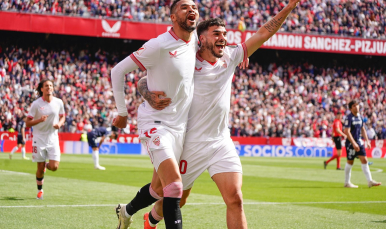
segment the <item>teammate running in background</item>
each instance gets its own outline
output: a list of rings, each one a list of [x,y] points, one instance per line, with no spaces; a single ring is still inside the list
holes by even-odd
[[[365,175],[368,182],[368,187],[377,186],[382,184],[373,180],[369,169],[368,162],[366,154],[365,147],[372,148],[366,132],[365,128],[363,124],[363,120],[359,112],[359,103],[355,100],[353,100],[347,105],[351,112],[345,120],[344,128],[344,132],[347,136],[346,145],[345,143],[347,154],[347,162],[345,168],[345,183],[344,187],[351,188],[358,188],[358,186],[351,183],[350,181],[351,175],[351,171],[355,158],[358,157],[360,158],[362,170]],[[362,134],[365,141],[364,143],[362,139]]]
[[[125,128],[127,124],[127,118],[128,114],[125,102],[124,91],[124,75],[138,68],[147,71],[149,89],[153,91],[163,91],[154,96],[167,96],[171,98],[165,101],[171,106],[161,111],[152,108],[148,102],[141,104],[138,109],[138,126],[141,143],[149,153],[154,169],[152,182],[142,187],[133,200],[128,205],[120,204],[115,208],[119,220],[118,229],[130,227],[133,215],[139,210],[151,204],[164,196],[165,228],[182,228],[182,217],[179,205],[182,194],[182,183],[178,164],[182,150],[189,110],[193,96],[193,78],[195,63],[194,59],[197,51],[197,40],[194,33],[199,16],[196,4],[191,0],[175,0],[171,6],[170,11],[170,16],[173,26],[169,31],[162,34],[156,38],[148,41],[141,48],[119,63],[112,69],[111,74],[114,95],[118,110],[118,117],[113,121],[113,125],[119,128]]]
[[[207,170],[218,187],[227,206],[227,227],[233,229],[240,229],[247,228],[247,223],[243,207],[242,188],[242,169],[240,159],[230,136],[228,126],[229,122],[230,102],[232,80],[236,66],[247,59],[251,55],[267,40],[276,33],[289,14],[296,6],[299,0],[291,0],[287,6],[244,43],[236,46],[227,46],[225,23],[220,19],[209,19],[200,23],[197,28],[197,33],[200,43],[200,49],[197,54],[194,78],[195,84],[193,100],[189,115],[186,135],[180,163],[180,170],[184,189],[181,201],[181,207],[185,204],[197,177]],[[162,199],[155,204],[151,211],[144,216],[145,229],[156,228],[156,224],[162,219]],[[138,91],[142,94],[151,93],[146,86],[146,78],[142,78],[138,83]]]
[[[38,190],[37,199],[43,199],[44,170],[46,168],[52,171],[56,171],[58,168],[60,160],[60,149],[59,144],[58,129],[62,127],[65,121],[65,115],[64,106],[62,100],[53,96],[53,81],[45,79],[38,84],[37,91],[40,97],[33,102],[27,117],[26,124],[27,127],[33,127],[32,159],[33,162],[37,162],[36,181]],[[45,163],[48,158],[49,162]]]
[[[14,147],[9,155],[9,159],[12,159],[12,155],[21,147],[22,158],[26,160],[30,160],[28,159],[30,158],[26,157],[25,143],[26,136],[25,138],[25,126],[26,128],[25,120],[26,116],[22,113],[21,113],[18,115],[20,119],[19,120],[16,127],[16,131],[18,132],[17,139],[17,146]]]
[[[346,134],[343,133],[342,124],[341,119],[342,121],[342,113],[338,112],[336,116],[336,118],[333,123],[333,140],[335,144],[336,152],[329,160],[325,161],[324,162],[324,168],[325,170],[327,166],[329,162],[330,162],[336,158],[337,162],[337,170],[342,170],[340,166],[340,158],[342,151],[342,138],[341,138],[343,135],[343,138],[347,138]]]
[[[98,127],[100,128],[95,128],[91,130],[88,130],[87,137],[88,144],[92,149],[92,155],[94,163],[94,168],[100,170],[105,170],[105,167],[100,166],[99,161],[99,149],[100,147],[103,143],[106,137],[108,137],[111,139],[115,139],[115,141],[118,137],[118,134],[114,131],[109,131],[104,127]],[[99,142],[99,146],[98,144],[97,146],[96,139],[100,137],[101,137],[100,141]]]

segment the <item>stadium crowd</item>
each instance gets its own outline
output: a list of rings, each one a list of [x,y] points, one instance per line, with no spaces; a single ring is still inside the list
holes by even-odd
[[[353,97],[360,100],[365,123],[370,139],[386,139],[386,89],[385,72],[380,69],[341,66],[321,67],[308,62],[279,64],[275,63],[260,65],[253,61],[247,70],[236,70],[232,85],[231,107],[229,128],[233,136],[290,137],[330,137],[332,133],[332,124],[336,114],[340,112],[347,114],[346,106]],[[117,115],[110,82],[110,70],[123,57],[100,50],[90,54],[86,49],[77,51],[61,50],[50,50],[42,48],[23,49],[16,46],[0,47],[0,131],[13,131],[22,114],[27,114],[30,105],[37,95],[34,90],[41,79],[46,78],[52,79],[55,84],[55,95],[64,101],[66,113],[66,125],[59,131],[66,132],[82,132],[88,126],[109,126]],[[129,114],[128,126],[123,133],[136,134],[136,115],[137,107],[143,100],[136,90],[136,83],[145,73],[138,70],[126,75],[126,102]]]
[[[299,7],[292,12],[280,31],[287,32],[331,34],[343,36],[356,36],[360,37],[385,39],[386,18],[385,1],[362,0],[302,0]],[[56,0],[50,1],[46,0],[0,0],[0,9],[6,11],[13,11],[33,13],[58,14],[73,16],[108,18],[123,20],[168,22],[170,12],[168,7],[172,1],[168,0]],[[198,0],[197,4],[202,19],[206,19],[210,17],[219,17],[225,20],[230,27],[242,30],[246,27],[254,30],[260,27],[285,6],[285,1],[279,0],[217,0],[213,1],[205,0]]]

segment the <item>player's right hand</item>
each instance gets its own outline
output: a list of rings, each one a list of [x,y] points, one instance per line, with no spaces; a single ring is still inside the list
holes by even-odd
[[[127,116],[119,116],[119,115],[115,118],[114,118],[113,122],[113,126],[117,127],[118,128],[126,128],[127,122]]]
[[[169,106],[171,102],[171,98],[167,98],[165,92],[161,91],[151,91],[151,99],[147,100],[151,107],[157,110],[162,110],[168,106]]]
[[[40,120],[42,122],[43,122],[47,119],[48,115],[43,115]]]
[[[359,145],[355,143],[353,146],[355,151],[358,152],[360,151],[360,149]]]

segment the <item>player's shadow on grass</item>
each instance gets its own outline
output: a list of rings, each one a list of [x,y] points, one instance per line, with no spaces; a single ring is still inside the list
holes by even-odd
[[[11,200],[15,201],[24,200],[24,199],[17,197],[2,197],[4,198],[0,198],[0,200]]]
[[[384,221],[372,221],[370,222],[379,223],[386,223],[386,220],[382,220]]]

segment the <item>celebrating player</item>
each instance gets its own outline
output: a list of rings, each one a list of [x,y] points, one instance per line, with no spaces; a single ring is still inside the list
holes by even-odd
[[[25,144],[25,126],[26,128],[25,120],[25,116],[23,113],[19,113],[20,119],[19,120],[16,127],[16,131],[18,132],[17,139],[17,146],[14,147],[9,155],[9,159],[12,159],[12,155],[21,147],[22,158],[26,160],[30,160],[28,159],[30,158],[26,157]]]
[[[344,132],[347,136],[346,145],[345,143],[347,154],[347,162],[345,168],[345,183],[344,187],[351,188],[358,188],[358,186],[351,183],[350,181],[351,175],[351,171],[355,158],[358,157],[360,158],[362,170],[365,175],[368,182],[368,187],[377,186],[382,184],[373,180],[369,169],[368,162],[366,154],[365,147],[372,148],[366,132],[365,128],[363,124],[363,120],[359,112],[359,103],[355,100],[353,100],[347,105],[351,112],[347,117],[345,121],[344,128]],[[365,141],[364,143],[362,139],[362,134]]]
[[[94,168],[100,170],[105,170],[105,167],[99,165],[99,149],[100,147],[103,143],[106,137],[108,137],[111,139],[115,139],[115,141],[118,137],[118,134],[114,131],[110,132],[104,127],[100,127],[88,131],[87,136],[88,145],[92,148],[92,155],[94,163]],[[99,140],[99,145],[97,145],[96,140],[96,139],[100,137],[101,137],[100,142]]]
[[[227,228],[247,228],[247,223],[244,212],[241,188],[242,184],[242,172],[241,163],[229,132],[228,125],[228,117],[230,110],[230,104],[231,84],[236,66],[252,54],[279,29],[287,16],[297,4],[299,0],[294,0],[277,15],[263,26],[249,39],[245,43],[232,47],[227,46],[225,23],[220,19],[211,19],[201,22],[196,29],[200,42],[200,49],[196,56],[196,63],[194,79],[195,85],[193,100],[189,113],[189,117],[183,152],[181,156],[180,169],[184,190],[181,201],[181,207],[185,204],[196,178],[207,169],[218,187],[227,206]],[[157,223],[162,219],[162,199],[156,203],[151,212],[144,215],[146,229],[155,228]],[[140,94],[146,94],[150,93],[144,85],[146,85],[146,78],[142,78],[138,84]],[[164,107],[159,104],[160,108]]]
[[[329,162],[330,162],[336,158],[337,160],[337,170],[342,170],[340,166],[340,160],[342,145],[341,141],[342,141],[341,137],[343,136],[343,138],[347,138],[346,134],[343,133],[342,128],[342,123],[341,121],[342,117],[342,113],[339,112],[336,116],[336,118],[333,123],[333,140],[335,144],[336,150],[337,153],[332,156],[329,160],[325,161],[324,162],[324,168],[325,170],[327,166]]]
[[[33,127],[33,144],[32,161],[37,162],[36,181],[38,190],[37,199],[43,199],[44,170],[46,168],[52,171],[56,171],[58,168],[60,160],[60,149],[59,144],[58,129],[62,127],[65,121],[65,114],[63,101],[53,96],[53,81],[45,79],[38,84],[37,91],[40,97],[32,103],[30,110],[27,117],[26,124],[27,127]],[[49,162],[45,163],[48,158]]]
[[[153,91],[164,91],[151,95],[160,96],[168,95],[171,99],[164,100],[166,104],[171,104],[168,108],[161,111],[152,108],[148,102],[141,104],[138,109],[138,127],[142,145],[147,149],[154,167],[152,182],[142,187],[133,200],[127,205],[120,204],[115,208],[119,220],[118,229],[126,228],[130,226],[133,214],[139,210],[152,204],[163,196],[164,200],[163,206],[165,214],[165,222],[166,228],[182,228],[182,218],[179,205],[182,193],[182,184],[178,164],[182,150],[188,115],[193,95],[193,88],[194,60],[197,49],[197,41],[194,34],[199,15],[195,3],[191,0],[175,0],[171,6],[171,17],[173,28],[154,39],[149,40],[141,48],[119,63],[113,68],[111,73],[114,96],[116,101],[119,115],[113,122],[114,127],[125,128],[127,123],[127,111],[124,98],[124,75],[136,69],[147,70],[149,89]]]

